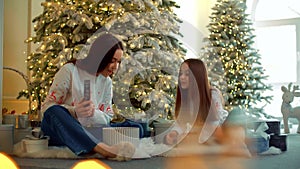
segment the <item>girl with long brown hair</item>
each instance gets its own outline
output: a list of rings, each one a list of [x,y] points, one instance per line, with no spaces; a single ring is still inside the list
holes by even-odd
[[[213,145],[219,144],[220,145],[224,145],[220,153],[227,155],[236,155],[248,157],[252,157],[245,143],[245,128],[241,125],[236,125],[229,120],[229,113],[223,108],[224,102],[221,92],[215,87],[211,86],[208,77],[206,66],[200,59],[192,59],[192,58],[184,61],[181,65],[179,73],[177,92],[175,110],[175,119],[176,121],[174,125],[166,135],[164,140],[166,144],[171,145],[179,143],[181,144],[194,145],[204,144]]]
[[[221,126],[225,120],[228,115],[227,111],[223,109],[223,99],[220,91],[216,88],[211,86],[209,82],[206,67],[203,61],[196,59],[191,58],[184,61],[180,68],[178,82],[176,101],[175,110],[175,115],[177,126],[171,132],[166,135],[165,140],[165,144],[172,144],[178,141],[178,138],[181,133],[187,133],[196,132],[199,137],[197,137],[199,143],[204,143],[208,141],[210,137],[214,135],[217,136],[221,134]]]

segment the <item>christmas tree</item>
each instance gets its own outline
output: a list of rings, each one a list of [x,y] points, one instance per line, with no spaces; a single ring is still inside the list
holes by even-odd
[[[179,29],[180,20],[172,10],[179,7],[176,3],[170,0],[58,0],[47,0],[41,4],[43,7],[43,13],[33,19],[34,25],[35,36],[28,38],[25,42],[38,44],[37,48],[34,52],[30,53],[27,59],[28,64],[28,68],[31,74],[31,87],[24,90],[19,93],[19,98],[24,96],[32,100],[31,113],[36,113],[40,108],[42,102],[46,96],[55,74],[64,63],[70,59],[84,57],[87,51],[89,42],[98,34],[104,31],[114,33],[118,38],[122,39],[126,48],[120,69],[117,75],[113,77],[114,85],[114,103],[121,111],[125,115],[129,116],[139,112],[146,112],[152,115],[155,114],[165,115],[172,112],[173,108],[175,91],[177,80],[177,71],[186,51],[175,37],[180,36]]]
[[[264,96],[264,91],[273,89],[264,82],[269,76],[264,75],[264,70],[260,62],[261,57],[258,51],[253,47],[255,35],[253,33],[254,30],[250,19],[248,19],[248,14],[245,13],[246,9],[246,0],[217,0],[216,4],[212,9],[212,13],[210,17],[211,21],[207,27],[210,32],[209,36],[204,39],[205,43],[205,47],[203,49],[203,54],[201,57],[207,64],[209,75],[211,82],[223,92],[226,108],[230,110],[234,107],[238,106],[242,106],[252,111],[253,114],[258,116],[265,115],[263,108],[265,104],[269,103],[273,96]]]

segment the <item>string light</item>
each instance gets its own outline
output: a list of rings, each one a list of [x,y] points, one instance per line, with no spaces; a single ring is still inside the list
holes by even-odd
[[[249,96],[251,90],[258,90],[251,86],[257,86],[258,82],[253,75],[253,71],[257,71],[253,65],[259,61],[255,58],[250,58],[248,50],[251,50],[251,42],[248,38],[246,42],[242,39],[251,37],[251,30],[249,25],[248,27],[249,21],[245,18],[244,11],[246,9],[238,7],[236,4],[242,3],[244,8],[244,1],[238,2],[225,0],[227,1],[218,2],[214,10],[218,11],[213,13],[211,21],[209,25],[210,35],[208,36],[209,44],[203,50],[208,52],[205,53],[203,58],[208,64],[209,72],[216,72],[216,74],[223,74],[223,78],[219,78],[215,79],[211,76],[212,81],[220,86],[216,86],[225,90],[221,90],[226,94],[222,94],[228,99],[225,107],[230,108],[231,106],[247,104],[246,108],[250,106],[255,97],[261,97],[255,95]],[[222,65],[222,68],[214,67],[216,65]],[[256,55],[258,53],[252,53],[252,55]],[[216,50],[216,53],[211,52]],[[257,74],[261,74],[259,71]],[[224,84],[223,80],[226,81]]]
[[[175,28],[179,25],[168,25],[169,22],[158,22],[156,16],[154,20],[150,15],[144,15],[145,10],[149,10],[145,4],[146,9],[136,2],[128,2],[129,6],[124,6],[120,4],[107,2],[100,3],[91,3],[88,1],[77,1],[67,0],[63,2],[62,1],[42,2],[44,9],[50,9],[46,12],[41,14],[39,18],[35,22],[34,28],[37,36],[28,38],[25,42],[29,43],[34,41],[39,46],[37,52],[34,52],[28,55],[26,60],[29,70],[33,70],[31,79],[35,81],[41,81],[42,87],[34,88],[34,90],[41,90],[36,93],[31,91],[30,95],[37,104],[34,108],[40,109],[38,104],[42,101],[35,97],[39,96],[44,99],[50,84],[52,84],[52,76],[65,61],[74,57],[72,52],[79,51],[75,43],[77,43],[86,38],[86,35],[81,36],[79,31],[77,34],[72,31],[68,32],[68,29],[73,30],[83,23],[88,25],[90,22],[94,24],[91,29],[91,32],[97,30],[101,26],[105,26],[110,23],[110,16],[117,16],[118,20],[125,21],[126,13],[129,11],[138,11],[133,15],[136,19],[134,26],[142,25],[145,23],[138,23],[143,19],[151,24],[146,27],[154,34],[161,34],[162,31],[169,32],[171,31],[179,33],[178,29]],[[125,47],[129,46],[128,51],[132,52],[134,50],[142,49],[146,48],[154,51],[158,50],[170,50],[173,55],[172,57],[176,56],[178,60],[183,57],[184,52],[180,49],[167,44],[163,37],[158,38],[149,36],[149,40],[144,43],[137,38],[139,37],[133,37],[131,43],[124,43]],[[167,19],[173,15],[172,11],[172,7],[162,5],[155,1],[152,5],[160,10],[161,19]],[[158,91],[163,93],[163,89],[172,90],[177,86],[169,83],[175,79],[168,78],[162,79],[165,77],[160,75],[156,77],[161,78],[159,87],[162,87]],[[160,56],[161,63],[157,64],[165,64],[172,61],[170,58],[168,62],[163,61],[164,57]],[[130,84],[131,78],[123,81],[125,86]],[[129,89],[121,87],[122,88],[118,89],[129,93]],[[87,10],[90,15],[87,17],[82,17]],[[122,29],[124,25],[118,24],[116,28]],[[135,69],[128,69],[127,73],[133,73]],[[74,19],[74,14],[83,14]],[[146,97],[148,92],[143,92],[142,95]],[[174,104],[164,101],[163,101],[164,104]],[[169,93],[174,99],[174,93]],[[152,103],[151,100],[147,100],[146,103]],[[69,47],[72,51],[64,50]],[[60,55],[56,50],[61,49]],[[148,84],[155,85],[154,81]],[[179,66],[179,61],[175,64]],[[159,23],[163,23],[158,26],[156,25]],[[127,30],[128,33],[133,30]],[[169,58],[171,54],[167,54]],[[47,79],[47,83],[43,81]],[[129,100],[121,100],[125,102]],[[125,33],[119,33],[123,35]],[[124,96],[126,94],[120,94]],[[141,111],[139,108],[137,111]]]

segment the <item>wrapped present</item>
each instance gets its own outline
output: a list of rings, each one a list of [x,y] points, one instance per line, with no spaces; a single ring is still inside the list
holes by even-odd
[[[246,143],[248,148],[252,155],[253,154],[257,154],[267,151],[269,148],[269,138],[266,139],[262,137],[256,136],[258,137],[249,137],[246,139]]]
[[[0,124],[0,152],[4,152],[8,154],[12,154],[13,152],[14,135],[14,125],[12,124]]]
[[[286,139],[287,135],[285,134],[278,135],[276,134],[272,134],[271,136],[270,134],[269,146],[273,146],[280,149],[282,151],[286,151],[287,149],[287,144]]]
[[[269,148],[269,135],[265,132],[268,128],[268,125],[265,123],[260,123],[260,125],[255,129],[257,130],[249,130],[247,134],[246,143],[248,148],[252,155],[253,154],[258,154],[268,150]]]
[[[142,128],[143,128],[144,134],[142,137],[150,137],[153,131],[151,129],[149,125],[149,122],[147,121],[139,120],[135,121],[140,124],[141,124]]]
[[[259,120],[254,122],[254,124],[253,128],[256,129],[257,129],[258,126],[262,123],[266,123],[268,126],[268,130],[267,128],[265,132],[268,134],[275,134],[279,135],[280,133],[280,121],[276,119],[267,119],[265,120]]]
[[[280,133],[280,121],[275,119],[271,120],[266,121],[267,124],[269,128],[268,129],[267,131],[266,129],[266,133],[271,134],[279,135]]]
[[[121,142],[129,142],[135,145],[138,145],[140,136],[139,135],[139,128],[135,127],[104,127],[102,133],[103,131],[103,142],[109,145],[113,145],[117,144]]]
[[[167,133],[170,132],[172,126],[174,122],[175,121],[167,120],[159,119],[154,122],[153,121],[154,131],[154,136],[155,134],[154,138],[155,142],[159,144],[159,143],[163,143],[164,138]]]

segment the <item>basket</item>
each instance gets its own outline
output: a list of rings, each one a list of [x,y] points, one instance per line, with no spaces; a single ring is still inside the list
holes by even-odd
[[[47,150],[48,148],[48,139],[39,139],[35,140],[31,139],[23,139],[22,141],[24,148],[25,152],[30,153],[37,152],[43,150]]]

